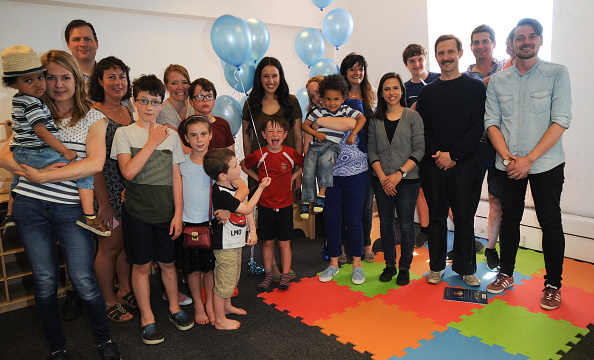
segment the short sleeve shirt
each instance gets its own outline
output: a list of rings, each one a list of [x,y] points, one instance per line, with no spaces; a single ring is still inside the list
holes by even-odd
[[[213,233],[213,250],[230,249],[243,247],[246,242],[247,225],[246,216],[233,212],[240,206],[240,201],[234,197],[236,190],[235,188],[229,188],[213,183],[212,195],[213,209],[215,211],[220,209],[231,211],[231,216],[229,220],[223,224],[216,222]]]

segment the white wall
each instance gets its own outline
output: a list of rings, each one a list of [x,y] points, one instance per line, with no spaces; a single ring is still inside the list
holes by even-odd
[[[219,94],[232,95],[232,90],[226,83],[219,61],[210,44],[210,29],[215,19],[224,14],[230,14],[243,18],[256,17],[267,24],[271,38],[270,47],[266,55],[277,57],[282,62],[291,91],[295,92],[303,86],[309,77],[307,67],[298,59],[293,46],[296,35],[305,27],[321,28],[323,18],[329,10],[341,7],[349,11],[354,19],[354,32],[350,40],[337,51],[327,42],[325,56],[339,63],[345,55],[352,51],[363,54],[369,62],[368,76],[375,87],[384,72],[395,71],[408,78],[408,73],[401,61],[401,52],[408,43],[417,42],[429,49],[427,14],[427,1],[412,1],[375,0],[369,4],[344,0],[335,0],[323,13],[308,0],[215,1],[205,5],[201,1],[179,0],[175,2],[130,0],[61,0],[32,0],[24,2],[0,0],[0,49],[19,44],[30,45],[40,54],[50,49],[67,49],[63,36],[65,26],[71,19],[84,18],[95,26],[99,40],[98,59],[111,55],[118,56],[131,67],[132,78],[144,73],[154,73],[160,76],[169,63],[178,63],[187,67],[192,78],[207,77],[216,84]],[[565,230],[568,235],[567,254],[572,257],[594,261],[594,201],[594,193],[590,184],[594,176],[594,169],[590,156],[594,151],[594,143],[590,138],[594,130],[589,101],[590,87],[594,79],[588,60],[593,57],[592,44],[594,25],[588,16],[594,12],[594,3],[584,0],[555,0],[552,43],[552,61],[568,65],[572,80],[573,121],[563,140],[567,155],[566,182],[562,202]],[[538,249],[540,240],[539,234],[529,230],[532,225],[538,226],[535,215],[528,209],[525,220],[528,245]],[[0,121],[10,117],[10,98],[15,91],[0,88]],[[486,216],[486,208],[483,203],[479,209],[479,215]],[[482,23],[481,18],[474,13],[476,24]]]

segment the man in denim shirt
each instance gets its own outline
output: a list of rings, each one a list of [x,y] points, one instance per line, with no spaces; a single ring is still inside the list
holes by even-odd
[[[546,269],[545,286],[540,303],[541,308],[552,310],[558,308],[561,302],[561,280],[565,243],[561,219],[560,200],[564,178],[564,165],[565,159],[562,143],[562,135],[569,126],[571,118],[571,97],[569,75],[565,66],[542,61],[537,56],[543,41],[541,24],[535,19],[521,19],[514,29],[512,39],[513,50],[516,57],[516,65],[492,76],[488,87],[485,117],[485,127],[498,154],[496,161],[497,177],[500,186],[503,211],[500,236],[501,266],[499,275],[486,289],[491,293],[499,293],[513,285],[513,275],[515,260],[520,238],[520,223],[523,213],[526,188],[529,181],[538,220],[543,231],[542,244]]]

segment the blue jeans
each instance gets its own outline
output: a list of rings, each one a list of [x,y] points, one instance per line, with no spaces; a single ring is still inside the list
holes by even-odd
[[[17,194],[13,207],[13,216],[32,271],[35,303],[43,328],[46,340],[49,344],[51,352],[66,349],[66,341],[60,320],[60,313],[57,296],[59,272],[58,249],[58,242],[63,254],[71,281],[82,302],[94,333],[95,341],[99,344],[111,340],[110,330],[108,325],[104,298],[96,280],[94,266],[94,242],[92,233],[75,224],[82,213],[81,205],[63,204],[41,200]]]
[[[25,164],[34,168],[39,169],[55,163],[67,163],[71,162],[66,159],[57,151],[51,147],[40,149],[32,149],[21,147],[16,147],[13,151],[13,156],[15,161],[20,164]],[[93,176],[89,176],[75,181],[78,189],[94,189]],[[14,176],[11,185],[11,193],[18,182],[18,176]]]
[[[362,216],[363,228],[364,246],[371,246],[371,241],[370,234],[372,229],[373,213],[373,203],[374,191],[371,182],[371,171],[368,171],[368,175],[366,191],[364,200]]]
[[[333,167],[340,152],[339,145],[327,140],[320,142],[315,141],[310,144],[309,148],[304,160],[302,187],[302,202],[313,202],[316,198],[316,174],[318,179],[318,187],[333,187]]]
[[[368,172],[367,171],[356,175],[343,177],[339,176],[334,177],[334,186],[326,190],[326,196],[325,205],[323,213],[325,222],[328,251],[330,257],[337,257],[342,254],[342,245],[341,232],[343,216],[348,230],[348,247],[350,254],[355,257],[361,257],[363,253],[363,233],[362,216],[363,205],[366,189]]]
[[[520,223],[522,219],[527,185],[529,183],[534,202],[534,206],[538,220],[542,230],[542,246],[546,270],[545,283],[561,288],[565,245],[560,206],[560,201],[564,180],[564,163],[546,172],[535,174],[528,174],[528,178],[517,180],[508,178],[507,173],[503,171],[497,170],[497,178],[499,182],[501,194],[502,214],[500,237],[501,267],[500,272],[511,276],[514,270],[516,257],[520,239]]]
[[[399,184],[396,187],[397,195],[391,196],[386,194],[377,177],[372,177],[372,184],[375,194],[380,222],[380,230],[386,266],[392,267],[396,267],[396,254],[395,211],[397,212],[401,237],[401,254],[398,269],[405,270],[409,270],[412,262],[414,249],[415,237],[414,216],[416,204],[420,186],[419,182],[415,183]]]

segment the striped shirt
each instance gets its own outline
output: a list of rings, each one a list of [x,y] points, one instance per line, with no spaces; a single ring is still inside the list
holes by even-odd
[[[38,98],[29,95],[15,94],[12,100],[12,116],[13,124],[12,128],[14,135],[13,139],[10,144],[10,148],[23,147],[31,149],[42,149],[50,147],[40,139],[36,134],[33,128],[39,124],[43,124],[55,137],[59,139],[59,133],[48,107]]]
[[[20,177],[18,184],[14,190],[18,194],[47,201],[66,204],[79,204],[80,202],[76,181],[66,181],[54,183],[46,183],[40,184],[27,181],[24,177]],[[86,158],[86,140],[89,129],[95,122],[106,117],[98,109],[91,109],[84,118],[80,120],[73,126],[67,128],[70,118],[61,120],[59,133],[64,145],[69,149],[75,151],[80,158]]]
[[[347,105],[343,104],[336,112],[332,112],[325,107],[313,109],[308,115],[306,120],[307,120],[313,123],[319,118],[326,117],[350,117],[355,118],[362,113],[357,110],[353,109]],[[317,131],[326,135],[326,139],[334,143],[339,144],[343,137],[344,131],[333,130],[326,128],[320,126]]]

